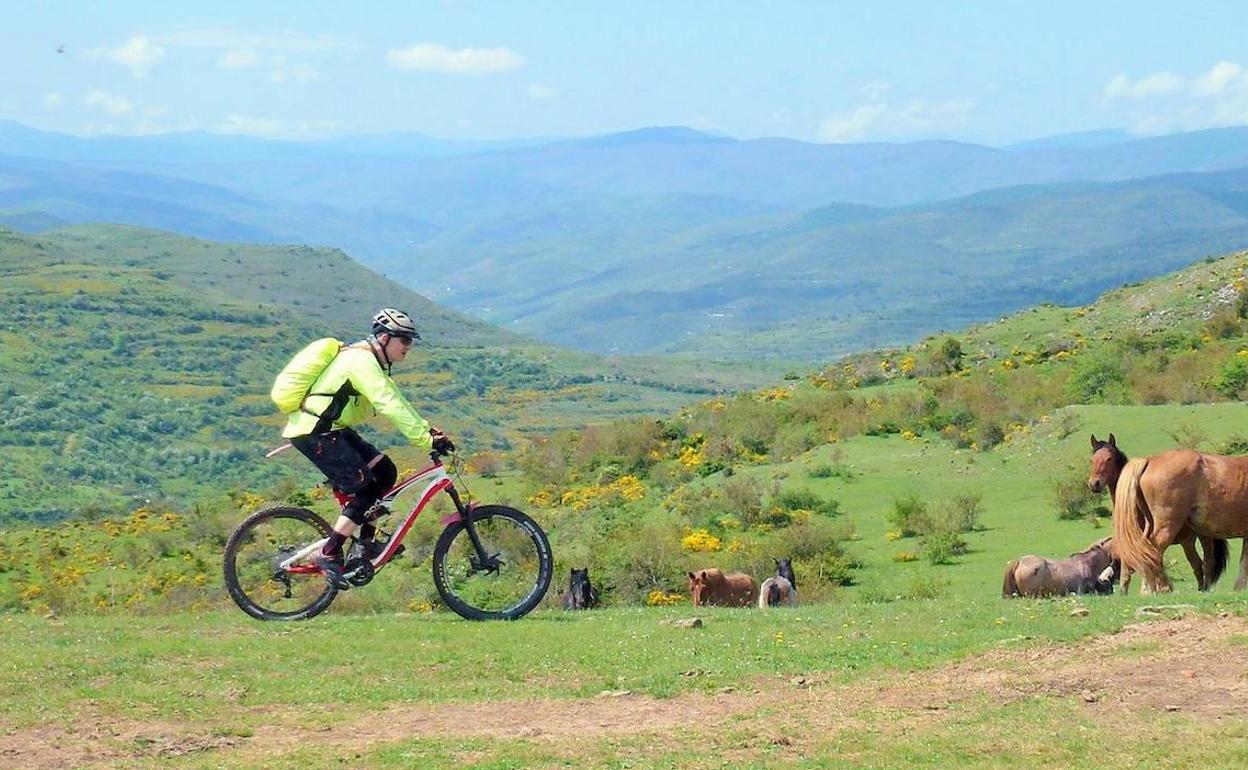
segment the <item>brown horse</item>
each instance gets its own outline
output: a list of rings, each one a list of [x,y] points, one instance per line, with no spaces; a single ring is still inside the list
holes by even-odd
[[[697,607],[707,605],[748,607],[752,604],[757,592],[757,584],[751,576],[741,573],[725,574],[716,567],[688,573],[693,606]]]
[[[1113,515],[1115,548],[1125,567],[1141,571],[1150,590],[1168,591],[1172,587],[1164,566],[1163,553],[1168,546],[1193,536],[1220,539],[1248,536],[1248,457],[1232,457],[1179,449],[1129,461],[1123,467],[1115,490]]]
[[[1208,591],[1225,570],[1229,550],[1225,541],[1206,537],[1199,537],[1205,556],[1203,560],[1196,549],[1197,534],[1189,528],[1182,535],[1180,542],[1196,577],[1199,590]],[[1114,434],[1110,433],[1107,441],[1100,441],[1092,433],[1091,438],[1092,452],[1091,471],[1088,481],[1088,487],[1094,494],[1108,489],[1112,501],[1123,469],[1128,462],[1128,458],[1117,445]],[[1129,590],[1133,569],[1128,564],[1122,564],[1121,590],[1125,595]],[[1248,561],[1248,550],[1245,550],[1244,559]],[[1241,581],[1244,577],[1244,572],[1241,568]],[[1145,526],[1142,520],[1138,526]],[[1244,548],[1248,549],[1248,540]]]
[[[1114,557],[1110,538],[1104,538],[1083,551],[1060,561],[1032,555],[1011,561],[1005,569],[1002,592],[1002,598],[1059,596],[1069,594],[1112,593],[1118,566]]]

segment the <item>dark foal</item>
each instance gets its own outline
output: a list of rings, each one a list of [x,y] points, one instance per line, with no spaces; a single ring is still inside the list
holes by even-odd
[[[600,602],[598,592],[593,586],[589,577],[588,568],[582,569],[572,569],[570,574],[569,589],[564,596],[564,610],[577,610],[590,609],[598,606]]]

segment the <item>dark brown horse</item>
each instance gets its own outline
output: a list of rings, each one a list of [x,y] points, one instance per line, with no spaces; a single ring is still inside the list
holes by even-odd
[[[1196,578],[1199,590],[1206,591],[1217,581],[1225,569],[1228,558],[1228,547],[1225,540],[1199,536],[1189,528],[1182,535],[1178,541],[1182,546]],[[1095,493],[1108,490],[1112,502],[1123,469],[1129,461],[1124,452],[1117,446],[1114,434],[1110,433],[1107,441],[1100,441],[1092,434],[1092,467],[1088,482],[1089,489]],[[1133,571],[1132,567],[1123,563],[1121,585],[1124,594],[1128,592]],[[1204,554],[1203,560],[1195,548],[1198,539]],[[1142,519],[1138,524],[1142,528],[1146,525]],[[1247,550],[1244,558],[1248,558]]]
[[[1201,571],[1202,589],[1213,583],[1204,577],[1219,572],[1225,561],[1225,539],[1248,536],[1248,457],[1230,457],[1180,449],[1126,462],[1122,467],[1114,491],[1114,544],[1125,569],[1143,572],[1148,590],[1167,591],[1172,587],[1163,562],[1164,550],[1174,543],[1186,543],[1196,537],[1223,541],[1222,546],[1215,546],[1214,568]]]

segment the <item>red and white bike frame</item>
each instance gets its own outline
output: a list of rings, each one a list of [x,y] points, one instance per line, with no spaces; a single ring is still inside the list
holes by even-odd
[[[456,505],[456,511],[442,519],[441,523],[445,526],[460,520],[467,509],[461,501],[445,468],[440,461],[435,461],[433,465],[399,482],[378,500],[378,504],[391,508],[393,501],[409,490],[424,482],[425,486],[418,501],[388,541],[385,549],[370,561],[375,569],[379,569],[391,559],[409,530],[424,508],[434,496],[446,490]],[[278,564],[278,568],[290,573],[317,572],[318,568],[304,562],[311,556],[320,552],[327,539],[323,538],[303,547]],[[334,494],[341,508],[345,506],[352,498],[335,490]]]

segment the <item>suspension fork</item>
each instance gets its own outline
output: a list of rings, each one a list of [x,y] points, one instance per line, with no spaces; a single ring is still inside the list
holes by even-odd
[[[446,487],[446,491],[455,505],[461,520],[475,550],[478,562],[474,567],[489,570],[498,568],[493,556],[487,553],[475,529],[475,525],[472,514],[472,508],[463,503],[456,489],[453,484]]]

